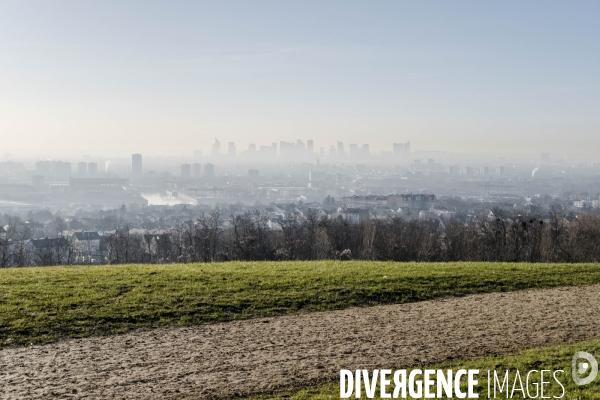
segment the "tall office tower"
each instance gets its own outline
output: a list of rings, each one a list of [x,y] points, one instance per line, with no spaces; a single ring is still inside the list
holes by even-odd
[[[311,154],[315,153],[314,152],[314,144],[313,140],[307,140],[307,151]]]
[[[93,162],[89,162],[91,163],[88,163],[88,168],[87,168],[89,177],[90,176],[95,176],[97,173],[97,163]]]
[[[78,175],[83,176],[87,175],[87,163],[85,162],[79,162],[78,165]]]
[[[209,163],[204,166],[204,176],[207,178],[214,178],[215,176],[215,165],[210,163]]]
[[[277,148],[276,146],[268,145],[261,145],[259,149],[260,156],[263,157],[267,157],[271,158],[272,157],[276,157],[277,153]]]
[[[365,157],[370,155],[370,151],[369,144],[363,144],[362,149],[362,155],[365,156]]]
[[[404,144],[402,143],[394,143],[393,146],[393,154],[396,155],[400,155],[404,153]]]
[[[236,147],[234,142],[229,142],[228,145],[228,156],[233,157],[237,156],[236,155]]]
[[[297,153],[302,153],[306,150],[305,145],[299,138],[296,143],[295,149]]]
[[[411,150],[411,146],[410,142],[406,142],[404,145],[404,153],[409,154],[410,154]]]
[[[185,163],[180,166],[180,174],[181,178],[186,179],[190,179],[191,177],[191,165],[187,163]]]
[[[349,157],[352,159],[354,159],[359,156],[358,151],[358,146],[355,144],[349,144]]]
[[[335,157],[336,155],[336,151],[335,146],[331,145],[330,149],[329,150],[329,157]]]
[[[212,147],[211,155],[214,156],[219,156],[220,154],[220,143],[215,137],[215,141]]]
[[[141,177],[142,175],[142,155],[137,153],[132,155],[132,176],[135,177]]]
[[[340,158],[345,156],[344,146],[343,142],[339,141],[337,143],[337,154],[338,158]]]
[[[250,143],[248,147],[248,152],[251,153],[255,153],[256,151],[256,144],[254,143]]]
[[[200,178],[202,174],[202,168],[201,164],[197,163],[194,163],[192,167],[192,176],[195,178]]]
[[[280,143],[280,147],[279,152],[280,157],[288,157],[293,154],[295,147],[294,143],[290,142],[281,141]]]

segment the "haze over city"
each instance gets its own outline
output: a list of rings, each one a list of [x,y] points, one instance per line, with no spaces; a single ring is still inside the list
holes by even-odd
[[[456,214],[466,221],[498,206],[516,209],[534,207],[537,213],[557,207],[575,215],[597,207],[600,196],[600,115],[596,109],[600,101],[600,58],[594,50],[600,31],[595,19],[600,7],[597,2],[512,2],[500,4],[384,1],[373,4],[355,1],[307,2],[84,2],[70,1],[59,6],[45,1],[5,3],[0,20],[0,211],[25,217],[46,210],[69,217],[83,211],[97,213],[118,207],[191,206],[199,210],[218,209],[227,214],[261,211],[276,204],[320,210],[329,218],[343,218],[347,210],[363,209],[360,218],[442,219]],[[409,196],[430,195],[436,201],[403,206],[385,196]],[[278,218],[288,214],[269,211],[265,214]],[[223,211],[239,203],[243,208]],[[102,230],[93,223],[85,229]]]
[[[600,179],[600,1],[228,0],[0,0],[0,385],[3,399],[294,399],[423,398],[600,399],[597,358],[600,353]]]
[[[4,2],[0,19],[0,129],[4,152],[12,155],[123,157],[139,151],[150,156],[187,156],[194,148],[208,153],[215,137],[244,149],[251,143],[295,142],[297,138],[311,138],[326,149],[338,141],[370,144],[372,152],[389,151],[392,142],[411,141],[414,150],[465,153],[596,153],[599,146],[600,59],[596,50],[600,29],[596,19],[600,9],[598,2],[441,2],[361,2],[355,1],[311,2],[148,2],[144,1],[66,2]]]

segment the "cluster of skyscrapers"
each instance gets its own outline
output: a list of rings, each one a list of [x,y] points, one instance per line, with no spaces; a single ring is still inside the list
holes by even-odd
[[[340,162],[365,162],[371,157],[370,144],[349,144],[347,152],[342,141],[338,141],[336,145],[332,145],[327,154],[322,146],[317,153],[314,145],[314,141],[310,139],[305,141],[299,139],[295,142],[280,141],[278,145],[275,141],[269,145],[262,145],[258,146],[254,143],[249,144],[247,150],[238,153],[235,142],[228,142],[227,151],[222,153],[221,142],[216,138],[211,147],[210,154],[206,156],[211,162],[220,161],[234,160],[257,162],[264,162],[276,160],[298,162],[313,162],[318,159],[327,159]],[[211,163],[185,163],[180,166],[179,173],[182,178],[197,178],[201,177],[210,178],[215,176],[215,165]],[[393,144],[393,152],[389,151],[385,152],[388,156],[403,157],[410,154],[410,142]],[[131,174],[134,179],[142,176],[142,154],[132,154]],[[203,156],[202,150],[193,150],[193,160],[201,160]]]
[[[180,166],[180,174],[181,178],[185,179],[196,178],[215,178],[215,164],[209,163],[203,165],[199,163],[189,164],[190,163],[185,163]]]
[[[405,142],[407,143],[394,143],[393,146],[393,154],[395,155],[410,154],[410,142]]]
[[[296,142],[279,141],[279,146],[275,141],[269,145],[262,145],[258,146],[254,143],[249,144],[247,150],[238,153],[236,146],[234,142],[229,142],[227,152],[221,152],[221,142],[216,138],[211,149],[210,156],[215,157],[221,157],[225,156],[230,157],[252,158],[254,156],[259,156],[263,159],[271,159],[278,156],[287,160],[301,160],[314,157],[324,158],[328,157],[338,159],[349,157],[353,159],[358,159],[370,156],[370,148],[369,144],[350,144],[347,152],[343,142],[338,141],[336,145],[332,145],[326,154],[324,146],[317,152],[314,145],[314,141],[310,139],[305,142],[299,138]],[[407,154],[410,154],[410,142],[393,144],[393,155],[399,156]],[[193,153],[195,159],[202,157],[202,150],[195,150]]]
[[[70,162],[43,160],[45,161],[37,161],[35,165],[35,173],[38,175],[44,176],[48,178],[56,178],[54,179],[68,178],[72,173],[72,166]],[[85,163],[87,162],[79,162],[77,165],[77,174],[82,177],[94,177],[97,173],[97,163],[93,162]]]

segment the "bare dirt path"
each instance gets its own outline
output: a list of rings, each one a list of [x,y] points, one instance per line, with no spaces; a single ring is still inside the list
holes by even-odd
[[[184,328],[160,329],[117,336],[65,341],[49,345],[0,351],[0,384],[2,399],[38,398],[138,399],[196,398],[201,399],[225,398],[297,387],[337,378],[340,368],[395,368],[441,361],[450,358],[463,358],[600,337],[600,285],[487,294],[408,304],[346,309],[338,311],[287,316]]]

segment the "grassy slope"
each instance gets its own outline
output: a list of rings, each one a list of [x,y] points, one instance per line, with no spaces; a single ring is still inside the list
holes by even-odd
[[[136,328],[207,323],[307,311],[340,309],[352,306],[413,302],[448,296],[497,291],[600,283],[600,264],[592,264],[413,263],[371,262],[326,262],[234,263],[172,265],[142,265],[28,268],[0,270],[0,347],[33,343],[46,343],[63,338],[124,332]]]
[[[520,373],[525,388],[526,384],[525,377],[529,370],[564,370],[566,373],[558,373],[557,377],[566,389],[562,400],[581,400],[600,399],[600,376],[588,385],[578,386],[573,383],[571,372],[571,360],[576,351],[586,351],[600,359],[600,339],[571,345],[566,345],[528,350],[509,355],[492,356],[462,361],[452,361],[423,367],[419,369],[438,369],[455,371],[459,369],[479,369],[478,388],[479,398],[488,398],[487,393],[488,388],[487,377],[487,370],[492,371],[491,398],[493,398],[493,371],[496,370],[503,380],[505,371],[509,369],[509,380],[511,390],[515,380],[516,368]],[[253,400],[275,399],[280,400],[328,400],[340,398],[340,385],[338,380],[337,382],[294,392],[289,392],[275,395],[252,397]],[[552,381],[550,385],[544,385],[544,397],[561,396],[563,391],[550,374],[545,373],[544,381]],[[539,372],[531,375],[532,382],[539,382],[540,377]],[[519,391],[515,391],[513,399],[524,399]],[[530,385],[530,394],[535,397],[535,387]],[[506,393],[501,395],[498,391],[496,398],[507,398]],[[388,393],[393,392],[393,384],[388,388]],[[378,386],[375,398],[380,399]],[[363,386],[361,398],[366,398]],[[466,392],[465,384],[462,390]],[[382,366],[383,369],[391,366]]]

